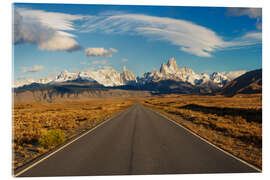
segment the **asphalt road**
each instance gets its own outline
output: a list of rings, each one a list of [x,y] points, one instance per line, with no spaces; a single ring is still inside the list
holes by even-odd
[[[135,104],[134,106],[123,112],[89,133],[34,166],[19,175],[20,177],[53,176],[80,176],[103,175],[161,174],[199,173],[231,173],[258,172],[253,168],[210,145],[181,127],[175,124],[162,116],[139,104]]]

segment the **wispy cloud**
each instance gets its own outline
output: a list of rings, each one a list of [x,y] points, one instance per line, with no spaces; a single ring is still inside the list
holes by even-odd
[[[110,34],[117,34],[124,33],[132,35],[139,35],[151,40],[165,41],[179,47],[179,50],[201,57],[210,57],[217,51],[235,48],[244,48],[255,45],[261,44],[261,32],[249,32],[241,37],[238,37],[229,41],[224,41],[225,38],[219,35],[214,31],[206,27],[185,20],[162,17],[151,16],[142,14],[129,14],[121,12],[117,13],[106,13],[95,16],[89,16],[75,15],[37,10],[19,8],[15,8],[14,13],[14,33],[13,40],[15,44],[26,43],[36,44],[41,50],[60,51],[74,51],[82,49],[79,43],[75,40],[76,36],[71,33],[76,31],[83,32],[100,32]],[[257,28],[261,28],[261,9],[257,8],[229,8],[228,14],[235,16],[247,15],[251,18],[258,18]],[[111,53],[119,52],[114,48],[105,49],[103,48],[87,48],[85,51],[86,56],[99,56],[112,57]],[[73,24],[80,21],[76,26]]]
[[[166,41],[174,45],[179,46],[179,50],[184,51],[188,53],[203,57],[211,57],[213,52],[220,50],[224,50],[241,45],[241,48],[252,45],[259,44],[261,43],[261,40],[249,38],[247,34],[242,37],[237,38],[230,41],[224,41],[222,36],[217,35],[214,31],[210,29],[196,24],[188,21],[170,18],[150,16],[142,14],[122,14],[112,15],[107,14],[103,16],[98,16],[94,18],[89,18],[87,22],[84,24],[84,28],[81,32],[103,32],[108,34],[117,33],[124,33],[140,35],[152,40],[159,40]],[[248,37],[248,43],[246,43],[247,39]],[[241,40],[241,42],[237,41]]]
[[[242,16],[246,15],[250,17],[250,18],[254,18],[261,17],[262,15],[262,9],[260,8],[228,8],[227,14],[230,16]]]
[[[75,21],[83,19],[83,16],[66,14],[62,13],[49,12],[40,10],[36,10],[20,8],[15,8],[14,11],[13,27],[14,31],[13,42],[16,44],[30,43],[35,44],[42,50],[61,51],[73,51],[81,49],[79,43],[73,39],[76,36],[64,31],[74,31],[75,29],[73,23]]]
[[[103,48],[89,48],[85,49],[85,55],[88,56],[101,56],[112,57],[112,56],[109,52],[109,51]]]
[[[227,13],[227,15],[232,16],[248,16],[250,18],[256,19],[256,25],[257,29],[261,30],[262,28],[262,8],[228,8]]]
[[[227,44],[223,47],[226,49],[238,49],[247,47],[257,45],[262,43],[262,33],[260,32],[249,32],[240,37],[234,39],[231,41],[225,43]]]
[[[24,73],[33,73],[41,71],[44,69],[43,66],[37,65],[30,67],[21,67],[21,71]]]

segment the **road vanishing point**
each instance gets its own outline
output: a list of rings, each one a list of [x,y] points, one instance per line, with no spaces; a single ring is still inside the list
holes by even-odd
[[[171,174],[214,173],[237,173],[260,172],[260,170],[249,164],[220,149],[191,132],[185,128],[173,122],[167,118],[140,104],[136,103],[135,105],[122,112],[93,129],[87,132],[70,142],[19,169],[15,170],[14,176],[25,177],[71,176],[117,175],[134,175],[157,174]]]

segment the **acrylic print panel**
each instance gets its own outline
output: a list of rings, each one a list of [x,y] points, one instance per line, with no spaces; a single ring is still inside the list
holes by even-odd
[[[61,4],[32,4],[14,3],[13,8],[13,62],[14,66],[13,83],[13,169],[15,177],[74,176],[114,175],[172,174],[215,173],[238,173],[261,172],[262,162],[262,9],[258,8],[195,7],[165,6],[97,5]]]

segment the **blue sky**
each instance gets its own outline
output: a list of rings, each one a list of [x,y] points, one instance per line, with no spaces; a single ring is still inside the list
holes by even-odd
[[[13,41],[13,48],[14,76],[15,80],[21,80],[29,78],[38,78],[51,77],[64,70],[75,72],[101,68],[107,65],[119,71],[125,66],[137,76],[155,69],[159,69],[162,62],[166,62],[169,58],[174,57],[179,67],[184,66],[191,68],[197,73],[208,72],[206,73],[241,70],[250,70],[262,68],[262,50],[261,9],[249,8],[213,8],[200,7],[128,6],[94,5],[36,4],[14,4]]]

